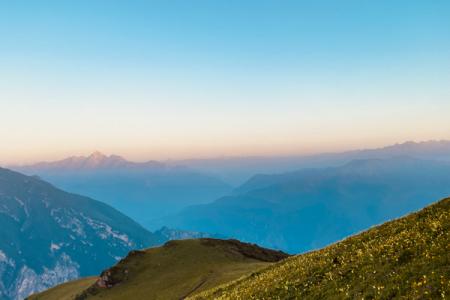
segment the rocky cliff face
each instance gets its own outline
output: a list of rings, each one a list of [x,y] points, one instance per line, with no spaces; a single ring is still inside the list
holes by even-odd
[[[14,264],[10,271],[12,274],[17,273],[16,278],[12,285],[7,290],[4,296],[14,299],[22,299],[35,292],[43,290],[63,282],[78,278],[80,266],[70,258],[71,257],[64,253],[57,258],[52,269],[45,267],[40,274],[26,265],[24,265],[18,270],[14,270]]]
[[[124,215],[104,204],[88,198],[64,192],[39,179],[0,168],[0,299],[22,299],[32,293],[43,290],[60,283],[82,276],[97,274],[106,267],[114,263],[124,256],[132,249],[143,248],[157,243],[155,236]]]

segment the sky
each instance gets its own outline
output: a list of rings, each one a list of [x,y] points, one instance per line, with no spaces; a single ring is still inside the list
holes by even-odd
[[[374,147],[410,140],[450,139],[450,1],[378,0],[307,1],[183,0],[176,1],[96,0],[12,1],[0,0],[0,163],[17,163],[56,159],[71,155],[88,154],[95,150],[123,155],[134,160],[253,155],[291,155]]]

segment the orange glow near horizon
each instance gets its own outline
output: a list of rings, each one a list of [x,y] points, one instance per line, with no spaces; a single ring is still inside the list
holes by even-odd
[[[246,147],[237,148],[229,147],[185,147],[181,146],[170,149],[164,149],[164,147],[145,147],[133,149],[126,147],[93,147],[89,149],[78,148],[73,150],[68,148],[57,151],[57,149],[35,148],[32,151],[24,150],[9,153],[5,152],[0,162],[3,166],[14,165],[22,165],[35,163],[45,161],[57,161],[72,156],[88,156],[95,151],[99,151],[106,155],[119,155],[130,161],[141,162],[153,160],[163,161],[170,160],[199,159],[208,159],[257,156],[265,157],[310,155],[334,152],[342,152],[355,150],[381,148],[387,146],[408,141],[420,142],[432,139],[416,140],[409,139],[400,141],[394,140],[390,141],[378,140],[375,139],[369,142],[361,143],[354,141],[347,143],[338,143],[338,141],[326,143],[322,142],[302,146],[282,147],[278,147],[271,145],[246,145]],[[435,139],[436,140],[445,140],[446,137]],[[4,152],[9,149],[3,149]]]
[[[403,4],[375,3],[361,5],[334,3],[325,10],[323,4],[295,1],[281,4],[276,1],[262,5],[244,1],[217,4],[200,2],[190,5],[150,1],[142,6],[121,2],[106,8],[103,2],[89,3],[89,11],[82,2],[51,6],[30,0],[26,9],[9,1],[0,12],[0,28],[4,28],[0,59],[0,165],[52,161],[75,155],[87,155],[96,150],[137,161],[238,156],[259,156],[300,155],[381,147],[401,142],[450,139],[450,29],[446,3],[408,3],[408,10]]]

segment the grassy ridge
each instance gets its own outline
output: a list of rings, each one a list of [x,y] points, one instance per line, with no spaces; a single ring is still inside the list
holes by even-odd
[[[444,199],[418,212],[384,224],[325,248],[321,250],[289,258],[272,266],[232,282],[195,295],[190,299],[392,299],[450,299],[450,199]]]
[[[31,297],[32,300],[52,300],[65,293],[75,295],[64,299],[106,299],[110,300],[123,299],[181,299],[193,294],[236,279],[244,275],[266,267],[289,256],[283,253],[232,240],[200,239],[171,241],[160,247],[152,248],[142,251],[132,251],[128,256],[113,267],[103,272],[98,280],[93,284],[92,279],[88,285],[76,281],[62,285]]]
[[[29,297],[28,299],[33,300],[45,299],[46,300],[71,300],[75,298],[80,292],[86,289],[90,286],[95,283],[98,277],[88,277],[86,278],[82,278],[78,280],[71,281],[57,286],[47,290],[43,292]]]

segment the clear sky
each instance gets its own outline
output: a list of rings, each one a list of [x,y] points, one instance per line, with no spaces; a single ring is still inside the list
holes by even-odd
[[[450,1],[379,0],[291,1],[200,0],[160,1],[108,0],[0,1],[0,163],[25,162],[89,153],[94,150],[120,154],[136,160],[241,155],[297,154],[379,146],[409,140],[450,139]]]

